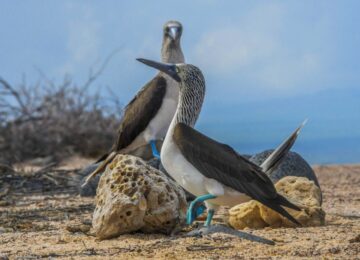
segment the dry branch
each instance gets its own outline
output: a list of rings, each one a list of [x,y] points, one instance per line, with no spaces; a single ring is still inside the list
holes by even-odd
[[[106,99],[97,92],[92,92],[89,87],[101,74],[116,52],[112,52],[97,71],[91,68],[88,79],[80,86],[73,83],[69,77],[65,77],[62,83],[58,84],[48,78],[40,71],[42,80],[33,85],[27,85],[25,81],[16,87],[12,85],[0,76],[0,161],[9,164],[16,162],[39,157],[51,156],[55,159],[75,153],[87,156],[98,156],[110,148],[121,117],[122,108],[117,99]]]

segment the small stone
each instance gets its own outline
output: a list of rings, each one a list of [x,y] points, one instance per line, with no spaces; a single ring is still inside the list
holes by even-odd
[[[90,225],[80,224],[71,224],[66,226],[66,230],[72,233],[80,232],[85,233],[89,232],[91,228],[91,226]]]

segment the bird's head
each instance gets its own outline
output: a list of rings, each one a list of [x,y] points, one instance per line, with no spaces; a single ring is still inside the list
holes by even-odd
[[[167,22],[166,22],[163,28],[163,39],[164,43],[172,43],[179,44],[182,33],[182,25],[180,22],[176,21],[169,21]]]
[[[180,22],[176,21],[169,21],[164,25],[163,30],[163,40],[162,44],[161,53],[162,61],[164,62],[175,63],[181,63],[185,61],[184,56],[181,49],[181,42],[180,42],[183,29],[183,28]]]
[[[181,84],[178,84],[180,88],[192,87],[197,86],[205,89],[205,82],[204,77],[200,69],[194,65],[182,63],[175,64],[159,62],[141,58],[138,58],[137,60],[164,73],[168,75],[176,81]]]
[[[144,59],[136,59],[139,61],[164,73],[168,75],[180,84],[170,84],[179,87],[179,102],[177,107],[176,118],[174,117],[177,123],[181,122],[193,127],[199,115],[204,100],[205,94],[205,82],[204,77],[200,69],[193,65],[184,63],[168,63],[158,62],[150,60]]]

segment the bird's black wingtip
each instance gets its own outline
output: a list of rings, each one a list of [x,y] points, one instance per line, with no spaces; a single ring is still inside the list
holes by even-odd
[[[266,206],[273,210],[277,212],[281,215],[289,220],[296,225],[300,227],[302,224],[295,219],[288,211],[282,207],[284,207],[299,211],[301,211],[301,208],[288,201],[286,198],[279,194],[278,195],[275,200],[263,200],[259,202],[263,203]]]
[[[300,227],[301,226],[303,225],[298,221],[288,212],[282,207],[277,205],[273,205],[273,207],[269,207],[276,211],[284,217],[286,218],[296,225]]]
[[[281,205],[288,208],[298,211],[301,211],[301,208],[296,205],[290,201],[280,194],[278,194],[277,198],[277,202]],[[282,215],[288,219],[296,225],[300,227],[303,225],[299,222],[289,213],[283,208],[280,206],[278,207],[279,211],[278,212]]]
[[[294,210],[301,211],[301,208],[293,203],[291,202],[286,198],[280,194],[278,193],[277,199],[276,199],[279,204],[286,207]]]
[[[288,216],[284,216],[288,219],[294,224],[299,227],[303,226],[302,225],[299,221],[295,219],[292,215],[288,213]],[[286,209],[285,211],[287,212]]]

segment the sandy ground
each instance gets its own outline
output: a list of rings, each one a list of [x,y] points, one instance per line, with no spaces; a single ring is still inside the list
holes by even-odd
[[[107,259],[112,258],[125,259],[129,258],[194,259],[244,259],[255,258],[268,259],[272,258],[281,259],[299,259],[306,258],[329,259],[360,259],[360,165],[341,165],[339,166],[314,166],[317,175],[322,187],[324,199],[324,208],[327,213],[325,226],[302,228],[286,228],[255,230],[245,230],[245,232],[276,241],[274,246],[253,242],[226,234],[217,233],[200,238],[192,238],[184,237],[180,234],[174,237],[157,234],[127,234],[111,240],[99,241],[93,236],[90,229],[92,212],[94,207],[92,198],[81,198],[76,195],[76,189],[70,180],[76,177],[76,173],[63,170],[50,173],[44,177],[41,171],[24,179],[29,182],[36,177],[34,184],[38,184],[37,189],[30,189],[26,181],[19,177],[16,186],[4,187],[4,179],[0,186],[0,259],[26,259],[49,258],[74,259],[91,258],[96,259],[103,258]],[[221,216],[217,215],[215,219],[221,221]],[[5,173],[0,171],[0,175]]]

